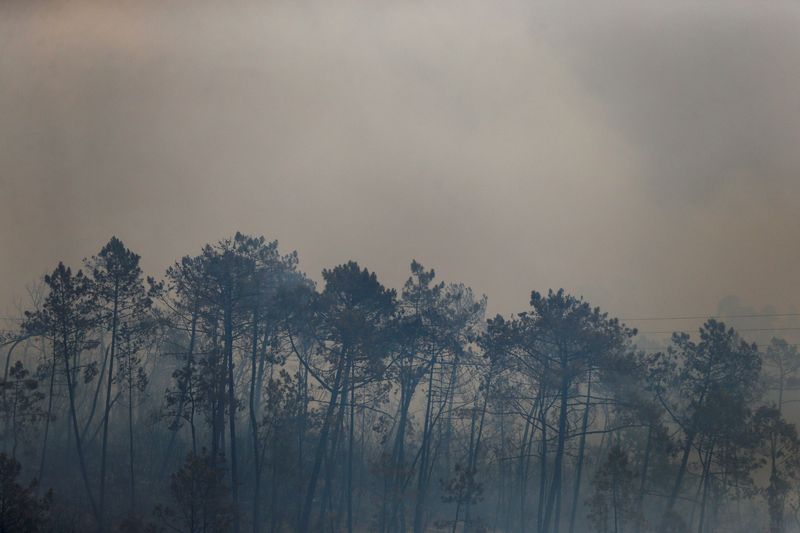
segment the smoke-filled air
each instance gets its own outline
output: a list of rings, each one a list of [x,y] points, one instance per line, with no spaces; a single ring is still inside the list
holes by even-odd
[[[797,2],[453,0],[0,0],[0,533],[800,533],[800,6]]]

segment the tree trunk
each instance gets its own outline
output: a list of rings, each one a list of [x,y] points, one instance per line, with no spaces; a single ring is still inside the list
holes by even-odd
[[[574,529],[579,501],[586,440],[586,436],[588,425],[590,407],[592,378],[590,370],[587,380],[587,386],[586,399],[582,423],[578,454],[578,461],[576,467],[575,485],[573,489],[573,496],[572,507],[570,516],[569,533],[574,533]]]
[[[386,525],[387,531],[395,531],[398,527],[397,521],[403,505],[403,489],[405,485],[405,435],[408,422],[408,413],[413,394],[414,387],[409,383],[401,383],[401,397],[399,409],[399,420],[391,460],[391,468],[388,482],[389,486],[388,493],[392,496],[391,515]]]
[[[101,515],[93,497],[86,467],[85,459],[78,427],[77,416],[74,395],[74,385],[69,361],[68,338],[66,327],[63,332],[64,351],[63,355],[66,375],[72,428],[74,434],[80,469],[83,481],[93,514],[98,523],[101,524]]]
[[[95,415],[101,389],[105,381],[105,372],[108,362],[109,348],[101,349],[104,354],[103,361],[100,372],[98,374],[98,381],[93,396],[91,409],[85,423],[84,423],[81,435],[84,441],[88,432]]]
[[[706,457],[706,462],[703,474],[702,482],[703,484],[703,489],[701,505],[701,509],[698,528],[698,533],[703,533],[705,521],[706,508],[710,477],[710,468],[713,455],[714,444],[712,440],[711,445]]]
[[[520,442],[520,453],[518,465],[518,484],[519,506],[519,533],[524,533],[525,525],[525,514],[528,478],[528,469],[530,453],[533,439],[534,429],[532,422],[539,399],[539,394],[533,403],[529,414],[525,419],[525,425],[522,438]]]
[[[258,342],[258,323],[259,321],[258,304],[255,304],[253,312],[253,324],[252,339],[250,389],[249,400],[249,413],[253,451],[254,469],[254,488],[252,513],[253,529],[253,533],[258,533],[260,526],[260,520],[259,515],[260,507],[261,467],[258,438],[258,426],[256,416],[256,393]]]
[[[479,454],[482,435],[492,382],[492,374],[493,368],[490,367],[486,381],[483,402],[481,409],[474,446],[471,446],[468,467],[471,473],[473,484],[474,478],[477,472],[477,459]],[[464,521],[465,519],[464,533],[467,533],[471,527],[471,507],[472,493],[465,503]]]
[[[44,431],[39,471],[38,480],[41,486],[43,478],[45,466],[48,438],[52,414],[53,401],[54,385],[57,359],[55,353],[53,353],[53,360],[51,368],[51,374],[49,382],[48,401],[48,405]]]
[[[436,360],[436,356],[434,352],[431,361],[431,366],[429,371],[428,382],[425,417],[423,424],[423,429],[417,485],[417,495],[415,504],[413,533],[422,533],[423,529],[423,522],[424,504],[427,493],[427,475],[432,426],[432,404],[433,382]]]
[[[224,313],[224,338],[227,363],[228,379],[228,394],[230,451],[231,489],[233,501],[236,512],[234,513],[233,524],[234,533],[239,533],[239,487],[235,422],[237,406],[235,388],[233,353],[233,323],[231,294],[227,292]]]
[[[106,467],[108,436],[108,428],[110,415],[114,360],[116,355],[116,348],[118,320],[119,292],[119,280],[115,280],[113,302],[110,357],[109,360],[103,425],[101,455],[100,480],[100,494],[99,509],[101,526],[105,528],[105,493]]]
[[[134,439],[133,416],[133,376],[132,354],[129,352],[128,356],[129,360],[129,375],[128,379],[129,391],[128,414],[129,458],[130,492],[130,509],[131,515],[135,515],[136,506],[135,485]]]
[[[189,343],[187,350],[186,363],[186,368],[188,371],[188,382],[189,391],[191,387],[192,372],[191,367],[194,355],[194,347],[196,340],[196,335],[199,306],[196,299],[192,313]],[[177,430],[171,433],[161,468],[162,475],[166,474],[168,464],[173,446],[176,438]],[[174,423],[176,427],[180,420],[186,400],[185,396],[188,391],[182,391],[175,417]],[[193,420],[191,420],[191,429],[193,449],[193,453],[197,455],[196,444],[196,438]],[[194,410],[194,406],[192,406],[192,411]]]
[[[353,461],[354,439],[355,411],[355,387],[351,387],[350,406],[349,439],[347,466],[347,529],[348,533],[353,533]]]
[[[300,516],[299,533],[308,533],[310,525],[310,517],[320,470],[327,446],[327,441],[329,432],[337,402],[346,355],[342,353],[338,364],[333,386],[331,390],[331,398],[320,433],[319,441],[315,453],[314,461],[307,490],[303,507],[303,511]]]
[[[547,430],[547,414],[548,410],[545,405],[546,397],[543,396],[543,404],[540,410],[540,427],[541,434],[540,457],[539,488],[537,519],[537,532],[544,533],[544,520],[546,500],[547,478],[547,457],[548,453]]]
[[[549,533],[551,520],[552,518],[553,526],[553,533],[558,533],[560,517],[560,500],[563,460],[567,429],[568,398],[569,386],[569,377],[567,363],[566,359],[562,359],[561,368],[562,375],[560,395],[560,405],[558,435],[557,446],[554,461],[553,480],[550,488],[543,526],[543,530]]]
[[[343,429],[344,416],[348,401],[348,393],[352,384],[350,380],[350,373],[352,372],[353,364],[352,358],[348,358],[347,365],[344,372],[344,380],[342,388],[342,398],[334,427],[334,432],[332,436],[330,451],[326,463],[326,482],[323,490],[322,501],[322,506],[319,515],[319,530],[322,530],[325,523],[325,516],[328,506],[333,507],[331,503],[334,466],[338,449],[339,439]]]
[[[675,504],[677,500],[685,473],[695,436],[694,430],[690,430],[687,434],[683,449],[682,457],[673,487],[670,493],[666,507],[662,519],[660,530],[666,530]]]

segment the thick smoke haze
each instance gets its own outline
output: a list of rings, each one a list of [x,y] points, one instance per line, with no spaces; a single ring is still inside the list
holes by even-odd
[[[524,309],[531,288],[564,287],[621,316],[715,313],[721,299],[732,294],[759,310],[793,311],[799,298],[800,172],[800,5],[794,2],[415,2],[76,2],[5,1],[0,8],[0,281],[0,299],[7,310],[25,286],[62,259],[76,265],[115,234],[143,256],[145,270],[156,275],[179,256],[239,230],[279,239],[284,251],[298,250],[302,268],[317,280],[320,269],[353,258],[377,272],[386,284],[399,286],[412,258],[489,296],[490,313]]]
[[[617,0],[0,0],[0,406],[0,531],[161,532],[478,532],[800,533],[800,17],[800,2]]]

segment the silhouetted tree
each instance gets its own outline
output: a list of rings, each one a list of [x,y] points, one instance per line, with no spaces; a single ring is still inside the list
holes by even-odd
[[[607,457],[595,474],[593,493],[588,502],[590,510],[589,518],[595,530],[601,533],[624,533],[627,525],[642,520],[641,512],[637,504],[635,480],[636,474],[630,465],[627,454],[619,446],[613,446],[609,452]]]
[[[24,327],[30,331],[46,335],[52,340],[53,352],[62,361],[69,402],[69,414],[77,452],[80,471],[87,497],[94,516],[99,522],[101,517],[92,491],[85,458],[84,447],[78,422],[77,393],[77,382],[81,353],[96,345],[96,341],[88,337],[97,323],[97,308],[91,281],[80,270],[75,274],[61,262],[58,266],[50,275],[45,276],[45,282],[48,292],[42,309],[33,313],[29,313]]]
[[[220,466],[222,461],[210,457],[204,448],[200,455],[189,454],[181,468],[170,477],[169,492],[174,506],[156,506],[155,515],[172,530],[188,533],[220,533],[231,530],[236,510],[230,499],[229,489],[224,485],[224,471]]]
[[[36,498],[35,493],[37,485],[35,479],[26,487],[19,484],[17,479],[21,471],[21,466],[19,462],[3,453],[0,453],[0,533],[33,533],[46,530],[51,496],[50,491],[42,498]]]
[[[705,439],[705,465],[701,480],[702,492],[707,494],[711,460],[713,456],[717,439],[725,439],[735,435],[748,416],[748,410],[760,392],[758,385],[761,363],[756,346],[743,341],[733,329],[712,319],[700,327],[700,342],[693,342],[687,334],[674,334],[669,351],[660,358],[655,369],[660,385],[657,390],[665,408],[684,435],[681,457],[667,501],[662,522],[662,529],[667,525],[681,490],[692,450],[699,439]]]
[[[754,415],[752,423],[752,432],[759,437],[760,454],[768,464],[769,472],[769,482],[763,492],[768,505],[769,521],[769,533],[783,533],[785,529],[785,501],[792,486],[796,484],[800,476],[800,441],[795,426],[785,421],[776,407],[762,406]]]

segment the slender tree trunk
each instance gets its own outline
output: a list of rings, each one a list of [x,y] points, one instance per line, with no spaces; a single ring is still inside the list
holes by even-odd
[[[135,482],[134,442],[133,411],[133,393],[134,389],[133,384],[132,354],[128,353],[129,365],[128,388],[129,389],[128,408],[129,464],[130,486],[130,509],[131,515],[135,515],[136,507]]]
[[[456,533],[459,520],[461,505],[461,499],[458,499],[456,505],[455,516],[453,521],[451,533]]]
[[[770,472],[769,485],[767,491],[768,507],[770,519],[770,533],[783,533],[784,529],[784,507],[785,489],[781,488],[777,465],[777,438],[773,435],[770,441]],[[784,375],[782,370],[779,385],[778,413],[781,415],[782,411],[784,388]]]
[[[547,426],[547,414],[548,410],[544,404],[540,410],[540,429],[541,435],[540,458],[539,486],[537,520],[537,532],[544,533],[545,529],[544,521],[546,500],[547,478],[548,437]],[[542,400],[546,401],[544,395]]]
[[[387,530],[392,531],[398,528],[397,520],[403,505],[403,488],[405,484],[405,436],[410,405],[413,393],[413,387],[408,383],[401,383],[401,397],[399,409],[399,421],[392,453],[390,474],[388,482],[390,487],[387,492],[391,495],[392,501],[390,518],[387,524]]]
[[[422,533],[423,529],[423,524],[424,504],[427,494],[427,475],[432,427],[432,410],[433,382],[436,360],[435,352],[431,360],[431,366],[429,371],[428,382],[425,417],[423,423],[423,433],[421,446],[420,463],[418,474],[417,487],[417,494],[414,515],[414,524],[413,529],[414,533]]]
[[[190,329],[190,335],[186,358],[187,380],[188,378],[187,389],[192,387],[192,381],[194,349],[196,338],[197,325],[199,310],[199,305],[196,298],[192,313]],[[177,430],[171,433],[166,452],[163,460],[161,469],[162,475],[166,475],[167,467],[177,434]],[[186,391],[182,391],[175,416],[174,425],[177,427],[182,415],[186,400]],[[196,438],[194,425],[192,420],[191,425],[193,452],[196,456],[197,453],[195,440]],[[192,411],[195,409],[192,403]]]
[[[49,382],[48,397],[48,404],[42,446],[38,479],[40,486],[43,479],[45,467],[48,440],[50,425],[52,417],[53,398],[56,367],[57,358],[54,350]]]
[[[100,494],[99,509],[101,526],[105,528],[105,493],[106,467],[108,440],[108,428],[110,416],[111,402],[111,393],[113,377],[113,369],[116,352],[117,331],[118,323],[119,289],[119,280],[115,280],[113,302],[111,338],[111,345],[108,368],[102,438],[100,477]]]
[[[348,533],[353,533],[353,462],[354,440],[355,412],[355,387],[351,387],[350,404],[349,439],[347,466],[347,529]]]
[[[587,380],[587,386],[586,399],[582,421],[578,455],[578,461],[576,467],[575,484],[573,490],[573,498],[569,526],[569,533],[574,533],[575,524],[579,502],[585,448],[588,425],[591,396],[592,377],[590,369]]]
[[[620,533],[620,524],[618,494],[618,480],[617,473],[615,470],[612,476],[612,507],[613,513],[614,533]]]
[[[233,524],[234,533],[238,533],[240,527],[238,515],[239,503],[239,488],[235,421],[237,406],[234,375],[233,348],[233,334],[232,295],[228,291],[224,308],[225,348],[227,361],[228,381],[228,395],[230,450],[231,489],[235,510]]]
[[[520,453],[517,470],[518,476],[519,514],[519,533],[524,533],[525,525],[526,491],[527,493],[527,466],[529,462],[530,449],[532,441],[531,436],[533,432],[531,421],[536,407],[537,401],[533,401],[529,415],[525,419],[525,424],[523,434],[520,443]]]
[[[261,349],[258,358],[258,362],[257,375],[255,389],[255,401],[254,399],[256,416],[258,419],[258,414],[260,413],[261,397],[263,390],[263,381],[265,369],[265,364],[267,360],[267,356],[269,341],[269,333],[268,328],[264,328],[264,332],[261,345]],[[271,367],[275,362],[271,360]]]
[[[326,463],[326,482],[323,490],[322,501],[322,505],[319,516],[320,531],[325,523],[325,516],[328,506],[332,507],[331,500],[334,468],[338,447],[339,439],[343,429],[344,415],[346,411],[349,388],[353,385],[350,380],[350,375],[353,363],[352,358],[348,358],[348,363],[344,372],[344,380],[342,390],[342,398],[334,427],[334,431],[331,442],[331,448]]]
[[[679,494],[683,480],[686,471],[689,458],[696,434],[696,430],[693,422],[686,435],[681,461],[677,475],[668,499],[659,529],[661,531],[665,531],[668,527],[670,518]],[[710,376],[706,375],[705,382],[699,395],[697,404],[702,405],[706,395]]]
[[[645,496],[646,485],[650,459],[652,450],[653,432],[653,427],[651,424],[648,429],[644,454],[643,462],[640,475],[640,480],[639,493],[637,497],[637,509],[641,514],[644,507],[643,504]],[[636,533],[641,532],[642,523],[642,519],[637,519],[636,524]]]
[[[109,349],[107,348],[102,350],[104,354],[103,361],[100,372],[98,374],[97,384],[93,396],[91,409],[82,430],[81,435],[84,441],[88,432],[95,415],[101,389],[105,381],[105,371],[108,363]]]
[[[11,455],[12,459],[16,459],[16,452],[18,445],[17,416],[17,409],[19,393],[19,385],[18,381],[14,385],[14,400],[12,406],[12,413],[10,417],[6,416],[7,420],[10,418],[12,431],[11,430],[12,438],[12,450]]]
[[[450,378],[444,401],[445,407],[444,411],[447,415],[446,423],[444,429],[444,434],[440,437],[442,441],[440,445],[443,449],[445,460],[445,471],[448,472],[451,470],[451,440],[453,427],[452,418],[454,395],[455,389],[457,385],[457,371],[458,361],[453,359]]]
[[[210,366],[212,370],[212,382],[210,387],[212,396],[211,405],[212,414],[211,441],[212,458],[215,466],[219,466],[220,455],[224,453],[224,403],[225,383],[224,372],[226,368],[227,362],[224,357],[220,358],[220,352],[219,341],[217,329],[218,325],[218,317],[215,316],[210,336],[211,338],[211,347]]]
[[[74,385],[69,361],[68,344],[68,336],[65,328],[63,333],[64,351],[64,361],[69,401],[71,420],[79,462],[80,469],[83,481],[93,514],[98,523],[101,524],[101,515],[93,497],[87,472],[85,459],[78,427],[77,417],[74,394]]]
[[[308,413],[308,369],[304,365],[303,369],[301,391],[302,389],[302,407],[298,435],[297,473],[298,484],[297,482],[297,495],[301,494],[303,482],[304,458],[305,437]],[[303,510],[303,503],[301,499],[297,497],[297,512],[296,523],[298,527],[300,523]]]
[[[480,450],[483,428],[491,390],[493,369],[490,367],[488,375],[486,380],[482,406],[478,423],[474,446],[471,446],[468,467],[471,473],[473,484],[474,482],[474,477],[477,473],[477,460]],[[467,533],[471,527],[471,509],[472,493],[465,503],[464,521],[465,519],[464,533]]]
[[[190,409],[189,419],[191,439],[192,451],[195,456],[197,456],[197,449],[196,428],[194,418],[195,420],[195,403],[193,398]]]
[[[703,489],[701,505],[701,509],[698,527],[698,533],[703,533],[705,521],[706,508],[710,477],[710,470],[714,447],[713,440],[706,456],[706,462],[703,474]]]
[[[459,512],[462,504],[466,507],[465,513],[463,533],[467,533],[469,526],[469,505],[472,495],[472,485],[474,482],[474,473],[471,469],[472,461],[472,455],[475,443],[477,422],[476,421],[478,411],[477,405],[473,405],[472,409],[472,413],[470,421],[470,436],[467,451],[467,456],[465,468],[465,476],[469,483],[457,497],[457,501],[456,516],[454,522],[454,528],[458,521]],[[472,404],[477,404],[477,394]]]
[[[551,520],[552,518],[553,526],[553,533],[558,533],[560,517],[560,500],[563,460],[567,429],[568,398],[569,386],[569,376],[566,358],[562,357],[561,369],[562,375],[560,395],[560,405],[558,435],[556,452],[554,460],[553,480],[550,488],[543,526],[544,531],[549,533]]]
[[[277,529],[279,514],[279,509],[277,504],[278,484],[278,459],[273,452],[272,463],[272,471],[270,503],[271,510],[270,523],[270,529],[271,533],[275,533]]]
[[[501,513],[504,517],[503,522],[503,531],[507,532],[511,532],[511,503],[509,487],[508,474],[507,450],[506,421],[505,412],[501,412],[499,416],[500,418],[500,444],[499,453],[501,457],[499,467],[499,478],[500,486],[498,496],[498,500],[495,517],[495,523],[499,525],[501,522]]]
[[[660,530],[665,530],[668,525],[672,511],[679,495],[692,447],[694,442],[695,434],[694,430],[690,430],[687,434],[683,449],[681,460],[674,484],[669,496],[662,520]]]
[[[254,488],[252,513],[253,529],[253,533],[258,533],[260,526],[260,521],[259,514],[260,508],[261,468],[258,439],[258,426],[256,418],[256,393],[258,342],[258,336],[259,308],[257,302],[254,307],[253,314],[252,348],[251,355],[251,372],[249,402],[249,409],[254,465]]]
[[[327,446],[328,436],[337,402],[342,376],[346,354],[342,352],[335,376],[334,385],[331,390],[331,398],[326,413],[320,433],[319,441],[315,453],[314,462],[312,468],[308,488],[306,492],[303,510],[300,516],[299,533],[308,533],[310,525],[310,517],[316,490],[320,470]]]

